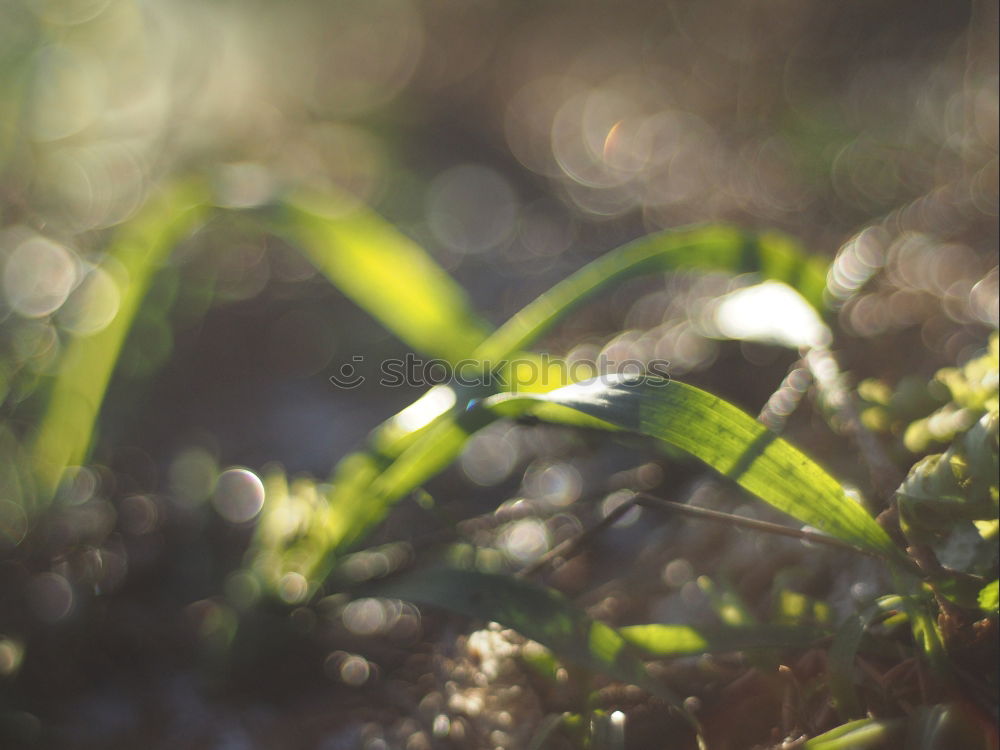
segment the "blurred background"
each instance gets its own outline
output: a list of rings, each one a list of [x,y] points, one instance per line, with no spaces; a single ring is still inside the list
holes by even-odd
[[[321,633],[322,614],[303,607],[295,622],[249,656],[224,657],[249,584],[239,572],[255,510],[209,498],[224,467],[281,465],[288,474],[323,478],[372,428],[420,395],[414,388],[338,390],[327,379],[358,353],[371,363],[407,348],[339,293],[290,247],[217,216],[164,257],[122,349],[85,465],[63,483],[56,507],[29,533],[33,488],[26,454],[69,341],[112,326],[128,293],[102,260],[110,239],[173,179],[197,174],[211,183],[217,205],[261,207],[290,186],[341,189],[419,243],[466,289],[483,317],[496,325],[591,258],[649,231],[719,221],[788,232],[815,254],[838,260],[830,285],[842,365],[854,381],[877,377],[894,384],[970,358],[997,325],[997,6],[995,2],[809,2],[742,0],[596,3],[429,0],[226,1],[4,0],[0,6],[0,707],[0,735],[15,744],[61,747],[281,747],[355,747],[367,736],[345,717],[348,708],[378,726],[392,723],[376,714],[392,700],[345,677],[343,640],[375,632],[341,615]],[[664,476],[660,458],[638,447],[609,447],[560,430],[504,425],[478,436],[434,493],[488,519],[469,531],[523,562],[581,527],[572,504],[609,491],[607,477],[632,470],[630,484],[676,489],[693,480],[693,467]],[[705,274],[630,282],[560,325],[541,347],[574,358],[667,359],[674,375],[710,388],[757,413],[797,359],[780,347],[717,341],[698,324],[704,302],[733,288],[729,277]],[[678,598],[700,563],[683,560],[649,604],[629,604],[627,590],[598,615],[668,618],[693,600]],[[842,477],[859,471],[811,411],[789,428]],[[401,640],[372,662],[388,670],[424,640],[400,625]],[[635,547],[643,533],[632,525],[605,552],[613,558]],[[596,573],[583,569],[561,583],[584,589]]]

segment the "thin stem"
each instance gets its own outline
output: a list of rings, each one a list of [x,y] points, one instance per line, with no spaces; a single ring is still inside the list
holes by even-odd
[[[600,521],[590,528],[575,537],[565,540],[540,557],[534,562],[517,573],[517,578],[526,578],[534,575],[557,558],[567,559],[574,556],[597,535],[615,523],[639,502],[637,494],[616,507]]]
[[[729,524],[767,533],[789,537],[847,550],[874,557],[878,556],[874,554],[839,539],[815,532],[791,528],[774,523],[747,518],[723,512],[666,500],[646,493],[637,493],[635,497],[636,503],[644,507],[650,507],[696,518]]]

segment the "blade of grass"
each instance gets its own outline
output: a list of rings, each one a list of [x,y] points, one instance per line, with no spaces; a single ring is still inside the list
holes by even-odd
[[[375,453],[357,452],[340,461],[324,503],[305,533],[278,549],[267,543],[262,524],[255,535],[254,546],[266,561],[266,581],[277,581],[286,572],[299,572],[311,581],[320,582],[329,574],[339,557],[347,553],[361,541],[366,531],[383,518],[392,505],[435,475],[457,458],[470,435],[494,419],[495,415],[482,411],[475,411],[455,417],[449,413],[424,426],[394,458],[386,458]]]
[[[306,257],[342,291],[404,342],[419,352],[435,357],[441,357],[453,363],[469,356],[485,337],[488,330],[472,311],[465,293],[424,250],[372,211],[334,193],[302,192],[288,197],[268,225],[270,230],[301,248]]]
[[[682,383],[651,378],[632,380],[609,377],[566,387],[544,394],[504,394],[488,398],[483,405],[506,415],[529,411],[544,419],[632,431],[658,438],[696,457],[769,504],[803,522],[853,545],[905,566],[906,559],[879,525],[843,490],[842,486],[814,461],[735,406],[714,395]],[[583,421],[574,412],[584,415]]]
[[[892,746],[887,743],[893,739],[897,739],[902,732],[905,722],[901,719],[880,720],[872,719],[861,719],[844,724],[807,741],[803,746],[804,750],[864,750],[868,748],[879,748]]]
[[[435,567],[412,572],[384,582],[365,594],[402,599],[443,608],[465,616],[500,623],[545,646],[562,659],[645,689],[679,707],[680,702],[675,694],[650,676],[621,633],[606,624],[593,620],[556,591],[507,576],[455,568]]]
[[[784,282],[797,289],[802,296],[818,310],[822,309],[827,266],[823,260],[806,254],[788,238],[774,233],[749,234],[730,227],[713,226],[681,230],[669,230],[649,235],[627,244],[590,263],[531,302],[492,335],[476,350],[475,357],[494,363],[512,356],[528,346],[574,308],[615,283],[643,274],[678,269],[726,270],[734,273],[755,272],[764,278]]]
[[[447,322],[454,313],[458,320],[470,321],[464,297],[451,287],[451,281],[411,243],[370,213],[347,214],[347,218],[329,218],[330,208],[316,208],[309,197],[298,197],[286,202],[285,215],[271,225],[275,231],[303,244],[317,265],[360,304],[415,347],[430,338],[429,352],[441,345],[434,334],[440,327],[449,357],[465,356],[464,346],[481,338],[481,326],[477,321],[456,329]],[[697,229],[663,232],[629,243],[588,265],[531,303],[476,349],[473,357],[494,367],[519,352],[580,303],[609,285],[633,276],[676,268],[693,268],[759,272],[761,276],[785,281],[798,289],[815,307],[821,305],[826,263],[806,255],[788,239],[776,234],[749,235],[727,227],[706,227]],[[380,471],[374,467],[388,468],[434,424],[455,419],[470,399],[483,396],[447,386],[453,394],[444,407],[429,402],[420,419],[401,419],[403,412],[374,430],[367,450],[350,455],[335,470],[329,508],[333,526],[340,529],[330,536],[331,554],[337,554],[346,540],[360,539],[369,528],[382,519],[392,503],[418,485],[406,487],[404,480],[424,475],[423,481],[448,464],[438,460],[432,473],[396,470],[393,491],[379,496],[370,488]],[[443,288],[442,304],[427,315],[423,332],[406,333],[414,323],[403,305],[396,304],[386,293],[402,285],[399,269],[409,262],[415,267],[414,278],[428,277],[425,289]],[[365,239],[382,238],[366,261],[376,267],[368,277],[348,267],[350,257],[365,256]],[[525,381],[515,373],[508,373],[519,391],[544,389],[544,385]],[[442,427],[422,448],[441,440],[448,428]],[[377,280],[387,273],[392,277],[381,287]],[[402,265],[394,263],[394,250],[398,248]],[[452,448],[453,458],[462,447]]]
[[[984,612],[988,613],[997,614],[1000,609],[1000,580],[995,580],[982,588],[978,594],[978,605]]]
[[[90,447],[98,413],[123,343],[154,274],[177,243],[199,223],[206,211],[207,192],[201,184],[185,182],[171,185],[117,231],[103,266],[119,288],[120,300],[116,315],[104,329],[89,335],[77,334],[70,340],[60,365],[31,448],[33,469],[38,483],[38,501],[42,507],[52,499],[65,469],[83,462]]]
[[[648,656],[661,658],[712,653],[783,648],[807,648],[813,646],[827,634],[819,630],[799,626],[751,625],[713,627],[699,627],[680,625],[649,624],[620,627],[619,631],[626,640]]]
[[[854,666],[855,658],[865,631],[874,619],[880,615],[902,609],[904,605],[903,598],[894,594],[881,598],[858,613],[848,616],[838,628],[828,655],[828,662],[830,689],[837,709],[843,719],[865,715],[854,685]]]

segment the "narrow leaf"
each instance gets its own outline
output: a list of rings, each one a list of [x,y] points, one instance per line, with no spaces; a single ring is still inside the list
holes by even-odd
[[[313,261],[337,285],[415,349],[459,359],[483,339],[483,326],[469,314],[465,297],[422,251],[371,213],[357,209],[339,213],[329,207],[338,201],[332,197],[298,196],[286,202],[284,215],[272,225],[274,230],[302,245]],[[678,268],[694,268],[751,272],[790,284],[819,309],[825,282],[825,263],[804,253],[788,239],[776,234],[749,235],[724,226],[656,233],[621,247],[588,265],[535,300],[475,349],[474,359],[482,366],[486,360],[507,379],[497,390],[540,391],[551,389],[557,367],[538,365],[539,378],[499,367],[502,360],[521,355],[521,351],[580,303],[609,286],[632,276]],[[375,429],[367,450],[350,455],[335,471],[330,502],[330,554],[337,554],[341,545],[360,538],[383,517],[393,502],[441,469],[462,450],[459,442],[446,437],[449,428],[442,426],[425,439],[432,426],[455,420],[466,404],[487,394],[466,392],[452,384],[434,389],[418,402]],[[429,306],[416,318],[403,302],[416,292]],[[430,471],[415,471],[415,458],[424,450],[436,456]],[[377,492],[371,487],[381,468],[392,469],[392,476],[382,481]],[[409,454],[402,467],[392,468],[403,453],[420,440],[422,447]],[[448,442],[449,449],[432,447]],[[353,258],[363,264],[352,268]]]
[[[869,748],[878,748],[887,747],[890,740],[898,738],[903,728],[903,720],[899,719],[883,720],[862,719],[844,724],[809,740],[802,746],[807,750],[865,750]]]
[[[299,246],[314,265],[348,296],[416,351],[453,362],[468,357],[486,335],[488,329],[473,313],[465,293],[440,266],[415,243],[373,212],[342,197],[327,193],[299,193],[288,198],[268,228]]]
[[[822,631],[799,626],[753,625],[742,626],[700,627],[681,625],[650,624],[620,627],[619,631],[626,640],[649,656],[666,657],[779,648],[808,648],[825,635]]]
[[[391,447],[399,450],[393,455],[360,451],[345,457],[338,465],[326,498],[305,533],[295,539],[285,548],[276,550],[282,562],[281,569],[273,578],[285,572],[299,572],[311,580],[320,581],[327,576],[339,557],[358,544],[369,529],[384,518],[390,507],[450,464],[457,458],[471,433],[496,418],[490,412],[476,410],[456,417],[451,411],[441,414],[409,435],[400,433]],[[268,547],[259,532],[256,542],[260,550]]]
[[[86,457],[94,431],[94,425],[123,343],[154,274],[174,247],[205,215],[207,194],[200,184],[184,183],[170,186],[118,230],[102,266],[114,282],[120,295],[118,310],[108,325],[93,334],[77,334],[69,341],[32,446],[32,462],[39,486],[39,499],[44,504],[52,498],[66,467],[82,463]]]
[[[646,434],[659,439],[690,453],[766,502],[793,517],[861,549],[898,561],[901,555],[888,536],[821,466],[738,408],[716,396],[687,384],[648,377],[630,380],[608,377],[561,388],[546,394],[507,394],[491,397],[484,405],[505,414],[528,410],[543,418],[580,424],[579,418],[565,412],[566,407],[589,417],[589,423]]]
[[[855,689],[853,677],[855,657],[866,629],[876,617],[882,614],[903,608],[904,604],[902,597],[893,595],[881,598],[858,613],[848,616],[838,629],[828,655],[830,688],[838,711],[843,718],[864,715],[863,710]]]
[[[558,592],[507,576],[453,568],[436,567],[417,571],[387,581],[366,594],[402,599],[443,608],[466,616],[500,623],[545,646],[566,661],[600,672],[618,680],[639,686],[679,706],[676,696],[649,675],[620,632],[605,624],[591,619]]]
[[[822,309],[827,265],[823,260],[807,255],[787,237],[773,233],[752,234],[721,225],[655,233],[629,243],[592,262],[552,288],[521,310],[478,348],[475,357],[494,363],[511,356],[528,346],[571,310],[610,286],[631,277],[659,271],[678,269],[726,270],[735,273],[754,272],[764,278],[784,282],[795,289],[818,310]]]
[[[995,580],[982,588],[978,595],[978,603],[981,609],[986,612],[996,614],[1000,608],[1000,580]]]

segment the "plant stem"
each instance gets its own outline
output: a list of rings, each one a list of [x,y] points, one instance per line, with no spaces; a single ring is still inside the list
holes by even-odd
[[[644,493],[637,493],[635,500],[640,506],[669,511],[696,518],[738,526],[772,534],[785,536],[847,550],[874,557],[877,555],[836,538],[815,532],[792,528],[769,522],[751,519],[723,512],[675,502]]]

